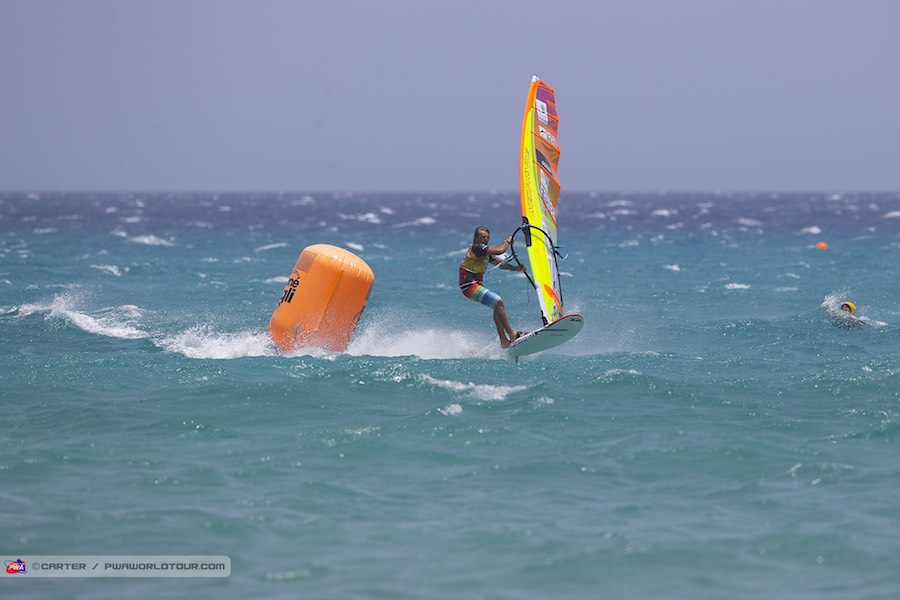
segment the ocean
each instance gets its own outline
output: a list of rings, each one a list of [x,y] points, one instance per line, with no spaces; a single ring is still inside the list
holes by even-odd
[[[897,599],[900,587],[900,194],[592,194],[563,192],[559,204],[562,288],[566,311],[584,315],[585,329],[567,345],[514,362],[500,349],[489,310],[464,298],[457,289],[457,267],[477,225],[487,225],[500,243],[520,222],[516,193],[0,194],[0,549],[5,561],[44,556],[229,556],[229,577],[40,578],[41,571],[0,575],[2,598],[136,598],[649,599]],[[376,282],[346,353],[307,349],[286,356],[275,349],[266,327],[302,248],[321,242],[347,248],[372,266]],[[522,274],[494,270],[485,283],[503,296],[513,326],[528,331],[539,326],[538,300]],[[853,300],[864,326],[849,329],[834,315],[842,301]]]

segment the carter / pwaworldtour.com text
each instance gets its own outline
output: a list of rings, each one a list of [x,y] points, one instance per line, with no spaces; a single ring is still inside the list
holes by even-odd
[[[143,555],[51,555],[12,556],[7,555],[4,559],[4,572],[0,574],[0,578],[96,577],[230,577],[231,566],[230,557],[215,555],[204,556],[160,555],[147,556]]]

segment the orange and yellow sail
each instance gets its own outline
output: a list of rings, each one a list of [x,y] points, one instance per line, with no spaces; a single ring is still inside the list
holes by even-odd
[[[558,169],[560,150],[558,139],[558,119],[554,89],[534,75],[530,87],[524,115],[521,146],[520,183],[521,204],[531,273],[538,297],[544,323],[549,324],[564,315],[554,246],[557,239],[557,204],[560,192]]]

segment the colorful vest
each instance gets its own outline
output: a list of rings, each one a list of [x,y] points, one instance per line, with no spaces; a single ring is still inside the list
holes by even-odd
[[[474,281],[482,281],[483,275],[489,264],[489,260],[490,256],[487,252],[488,246],[483,244],[477,246],[473,243],[468,247],[466,255],[460,265],[459,274],[459,286],[467,285]]]

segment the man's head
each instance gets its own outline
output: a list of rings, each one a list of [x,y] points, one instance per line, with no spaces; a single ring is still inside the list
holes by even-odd
[[[490,238],[490,232],[488,228],[483,226],[480,226],[475,228],[473,240],[476,243],[487,244]]]
[[[840,309],[841,311],[848,312],[851,314],[855,314],[856,310],[855,303],[847,301],[841,304]]]

